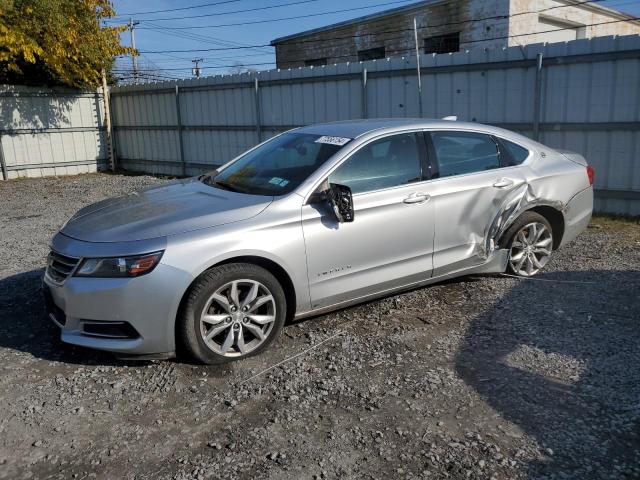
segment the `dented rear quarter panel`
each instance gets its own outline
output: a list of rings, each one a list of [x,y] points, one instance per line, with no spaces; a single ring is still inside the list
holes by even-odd
[[[512,190],[501,206],[488,229],[486,236],[485,250],[490,251],[496,248],[499,240],[506,230],[523,212],[539,206],[550,206],[563,214],[565,227],[560,247],[578,235],[573,228],[578,221],[584,229],[590,218],[593,205],[593,192],[586,171],[586,161],[582,158],[582,162],[577,162],[558,152],[536,143],[533,157],[521,166],[526,181]],[[584,191],[581,205],[573,204],[575,208],[570,208],[573,199]]]

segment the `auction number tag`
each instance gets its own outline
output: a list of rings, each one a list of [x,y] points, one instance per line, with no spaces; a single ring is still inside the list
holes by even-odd
[[[315,143],[321,143],[342,146],[349,142],[352,139],[348,138],[332,136],[322,136],[315,141]]]

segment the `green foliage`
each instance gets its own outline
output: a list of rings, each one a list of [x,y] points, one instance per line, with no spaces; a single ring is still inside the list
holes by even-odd
[[[0,0],[0,83],[49,86],[62,85],[80,88],[91,88],[100,85],[102,69],[109,71],[116,55],[133,52],[128,48],[120,45],[120,33],[127,27],[101,27],[100,20],[115,15],[110,0]]]

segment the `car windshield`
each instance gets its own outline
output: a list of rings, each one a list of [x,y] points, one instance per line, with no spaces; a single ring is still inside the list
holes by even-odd
[[[270,195],[277,196],[286,194],[294,190],[333,155],[352,139],[347,138],[295,133],[286,133],[271,140],[244,155],[219,173],[201,177],[202,181],[217,188],[257,195]]]

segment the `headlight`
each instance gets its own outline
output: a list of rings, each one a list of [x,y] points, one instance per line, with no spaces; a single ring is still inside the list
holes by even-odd
[[[159,262],[162,256],[163,251],[147,254],[134,256],[101,258],[85,258],[75,273],[74,276],[111,278],[118,277],[137,277],[151,272]]]

